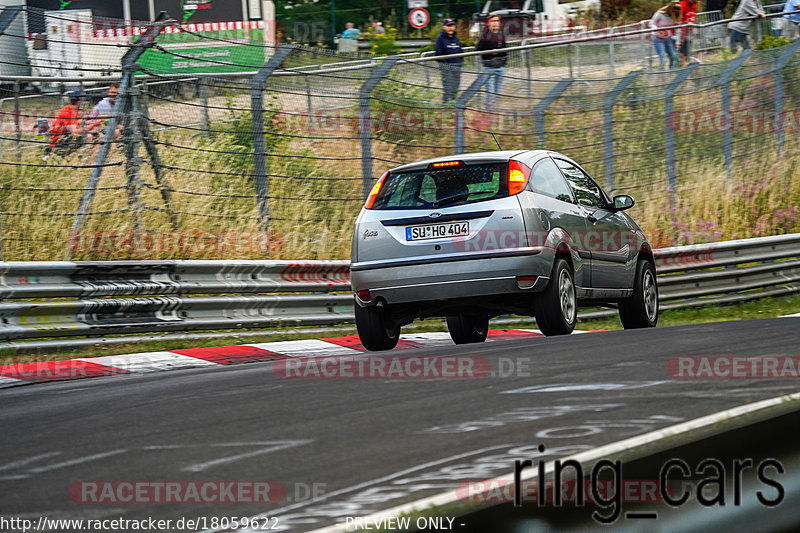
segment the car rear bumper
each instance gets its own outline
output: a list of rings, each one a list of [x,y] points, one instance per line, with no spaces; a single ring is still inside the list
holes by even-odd
[[[552,266],[553,254],[540,248],[522,250],[472,254],[466,257],[447,257],[442,261],[410,258],[395,262],[373,263],[354,263],[351,267],[351,284],[354,292],[369,289],[371,302],[360,301],[365,306],[382,299],[389,305],[402,303],[542,291],[547,283]],[[518,276],[537,277],[535,281],[518,282]]]

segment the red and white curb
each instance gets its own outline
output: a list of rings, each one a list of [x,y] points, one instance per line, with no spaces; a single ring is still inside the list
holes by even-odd
[[[117,375],[148,373],[190,368],[210,367],[293,358],[362,355],[367,352],[361,344],[357,335],[319,339],[286,341],[219,347],[210,347],[85,358],[32,362],[19,362],[12,364],[0,365],[0,388],[17,385]],[[395,350],[415,349],[453,344],[449,334],[445,332],[403,334]],[[540,331],[531,329],[497,329],[489,331],[488,341],[494,342],[517,338],[544,337]],[[575,330],[574,334],[590,332]]]

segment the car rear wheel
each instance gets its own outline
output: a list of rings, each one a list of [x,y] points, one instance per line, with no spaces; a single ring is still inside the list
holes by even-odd
[[[480,343],[485,341],[487,336],[488,330],[489,317],[485,316],[460,314],[446,317],[447,326],[452,340],[456,344]]]
[[[571,268],[565,260],[557,258],[554,264],[551,277],[544,291],[536,296],[533,305],[534,313],[538,327],[542,333],[548,336],[570,334],[574,329],[577,317],[577,301]]]
[[[389,350],[395,347],[398,343],[400,331],[400,326],[395,325],[389,320],[385,311],[376,306],[362,307],[357,303],[354,303],[355,309],[355,317],[357,330],[361,343],[368,351],[378,351]]]
[[[637,265],[636,273],[633,290],[633,296],[619,303],[619,315],[624,329],[630,329],[650,327],[655,327],[657,323],[659,306],[658,293],[655,270],[651,262],[644,260],[640,260]]]

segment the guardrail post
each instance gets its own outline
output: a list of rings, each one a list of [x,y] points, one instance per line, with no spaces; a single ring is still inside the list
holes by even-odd
[[[469,101],[486,82],[489,76],[489,73],[480,73],[469,87],[458,96],[455,103],[455,152],[460,154],[465,152],[465,134],[464,113],[466,105]]]
[[[136,62],[146,50],[154,45],[157,37],[165,26],[169,16],[163,11],[155,21],[140,37],[137,41],[130,46],[121,59],[123,73],[120,85],[120,97],[116,100],[111,116],[108,121],[103,141],[98,152],[93,169],[80,203],[70,236],[65,258],[70,259],[72,255],[74,241],[78,236],[88,212],[91,207],[98,183],[121,117],[129,112],[131,104],[131,98],[126,96],[135,83],[135,74],[138,69]]]
[[[258,71],[251,81],[252,132],[254,145],[254,158],[255,184],[260,222],[264,231],[269,229],[269,207],[266,150],[264,114],[264,99],[263,95],[264,87],[268,79],[287,57],[299,47],[295,45],[283,45],[276,49],[264,66]]]
[[[538,149],[545,149],[546,143],[545,120],[545,114],[546,110],[572,83],[573,79],[562,79],[546,96],[545,98],[538,103],[534,110],[535,132],[538,139]]]
[[[784,50],[776,61],[774,73],[775,73],[775,108],[777,124],[777,129],[776,133],[777,139],[777,152],[779,156],[783,153],[785,142],[783,111],[783,98],[784,98],[782,70],[791,58],[797,51],[800,46],[800,39],[797,39]]]
[[[675,127],[676,121],[673,116],[674,106],[673,98],[679,86],[688,79],[697,67],[699,63],[691,63],[685,68],[681,70],[668,86],[665,92],[664,101],[664,107],[666,146],[666,157],[669,199],[671,207],[674,207],[677,188]]]
[[[361,148],[362,170],[362,190],[364,198],[368,196],[373,180],[372,162],[371,110],[370,100],[372,92],[400,58],[396,56],[390,56],[378,63],[368,78],[359,89],[359,116],[358,125]]]
[[[631,71],[605,96],[604,101],[604,165],[606,184],[607,189],[612,195],[615,189],[614,170],[614,162],[613,109],[614,103],[620,94],[634,82],[640,73],[640,71]]]
[[[723,127],[723,145],[724,161],[726,172],[728,179],[732,179],[733,167],[733,157],[732,148],[733,138],[732,123],[730,115],[730,90],[729,83],[734,74],[753,53],[752,49],[742,50],[741,55],[732,60],[730,64],[722,74],[717,82],[722,88],[722,95],[721,99]]]

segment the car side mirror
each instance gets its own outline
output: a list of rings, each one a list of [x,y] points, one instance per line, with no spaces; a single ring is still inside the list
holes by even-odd
[[[622,194],[624,195],[618,195],[613,198],[613,203],[615,211],[622,211],[630,208],[634,206],[635,202],[633,198],[629,195]]]

